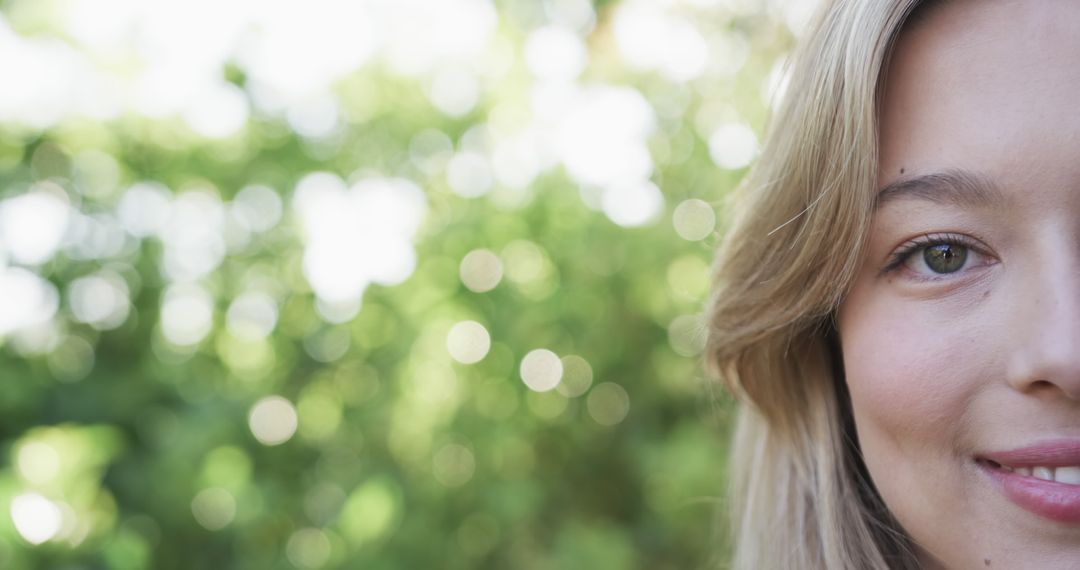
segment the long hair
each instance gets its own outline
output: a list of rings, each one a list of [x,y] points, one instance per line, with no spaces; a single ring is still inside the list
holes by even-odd
[[[707,365],[741,401],[729,466],[736,569],[849,569],[918,567],[912,544],[875,492],[860,456],[833,322],[836,310],[860,267],[871,220],[878,170],[878,108],[890,51],[902,26],[922,0],[832,0],[821,8],[793,59],[789,84],[783,102],[772,117],[760,158],[733,197],[731,226],[717,254],[706,351]]]

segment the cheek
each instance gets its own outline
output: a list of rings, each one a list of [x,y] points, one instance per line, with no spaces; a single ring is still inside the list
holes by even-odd
[[[971,434],[965,426],[980,425],[977,408],[984,399],[998,349],[989,339],[995,329],[985,311],[962,311],[931,302],[898,298],[879,290],[869,296],[856,287],[838,315],[844,370],[862,456],[874,484],[890,511],[916,542],[932,552],[947,553],[959,539],[955,515],[971,512],[971,495],[964,476],[970,468]]]
[[[845,307],[841,314],[840,327],[845,376],[860,437],[867,436],[864,447],[878,439],[890,443],[901,451],[954,444],[974,397],[983,383],[985,362],[988,356],[973,339],[972,323],[943,315],[932,306],[920,306],[894,301],[892,303],[864,302]],[[869,455],[878,450],[863,449]]]

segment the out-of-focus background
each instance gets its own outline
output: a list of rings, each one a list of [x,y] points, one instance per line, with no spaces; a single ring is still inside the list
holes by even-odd
[[[725,557],[723,496],[728,403],[707,383],[700,361],[710,262],[724,218],[723,199],[754,159],[768,110],[784,86],[782,61],[810,15],[812,0],[4,0],[0,2],[0,568],[125,569],[701,568]]]

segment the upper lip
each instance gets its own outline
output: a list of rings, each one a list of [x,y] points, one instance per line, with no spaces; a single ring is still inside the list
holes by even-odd
[[[977,455],[976,459],[986,460],[1002,465],[1012,467],[1035,466],[1055,467],[1080,465],[1080,438],[1045,440],[1031,445],[1006,450],[985,452]]]

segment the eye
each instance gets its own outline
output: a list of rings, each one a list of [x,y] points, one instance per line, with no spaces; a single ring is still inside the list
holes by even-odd
[[[969,251],[967,247],[963,245],[948,243],[943,243],[922,248],[921,260],[917,259],[915,255],[910,256],[908,260],[909,264],[914,260],[917,265],[911,269],[919,268],[923,265],[931,271],[938,274],[946,274],[953,273],[962,269],[967,261]]]
[[[952,274],[958,274],[973,268],[992,264],[994,260],[992,255],[984,253],[985,249],[973,238],[960,234],[931,234],[915,238],[899,246],[891,256],[888,263],[882,270],[882,274],[902,270],[911,277],[932,280],[946,278]]]

